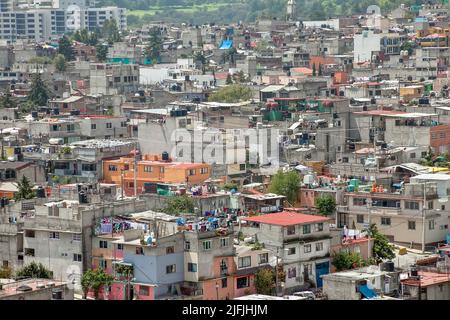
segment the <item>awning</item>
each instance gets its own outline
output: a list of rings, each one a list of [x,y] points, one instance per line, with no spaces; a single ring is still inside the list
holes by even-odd
[[[223,49],[227,50],[225,49],[230,49],[232,47],[233,43],[233,41],[231,40],[223,40],[219,48],[223,50]]]
[[[366,285],[360,285],[359,288],[360,293],[366,298],[368,299],[372,299],[378,296],[377,295],[377,294],[371,289]]]

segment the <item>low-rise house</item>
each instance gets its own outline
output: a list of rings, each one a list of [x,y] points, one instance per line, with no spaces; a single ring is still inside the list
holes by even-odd
[[[74,291],[67,282],[50,279],[28,279],[16,281],[13,280],[6,283],[0,283],[0,300],[74,300]]]
[[[443,273],[424,271],[417,271],[413,272],[405,279],[401,280],[402,295],[404,299],[419,300],[450,300],[450,279],[447,273]]]

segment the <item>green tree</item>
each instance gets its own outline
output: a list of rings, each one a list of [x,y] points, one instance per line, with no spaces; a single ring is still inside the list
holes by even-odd
[[[93,291],[95,299],[98,300],[101,289],[112,284],[114,278],[112,275],[105,273],[103,269],[98,268],[98,269],[93,272],[93,277],[91,281],[91,288]]]
[[[66,59],[65,59],[64,55],[60,54],[57,54],[53,61],[54,64],[57,71],[62,72],[66,71],[67,67]]]
[[[227,76],[226,81],[226,85],[230,85],[234,83],[233,82],[231,74],[228,73]]]
[[[322,76],[322,66],[319,62],[318,69],[318,76]]]
[[[316,64],[314,63],[312,67],[312,75],[315,76],[317,75],[316,68]]]
[[[95,275],[93,270],[86,270],[88,271],[84,272],[81,278],[81,286],[83,294],[83,299],[87,299],[86,298],[90,289],[92,285],[93,281]]]
[[[234,85],[229,85],[220,89],[209,96],[208,100],[214,102],[220,102],[233,103],[250,100],[253,96],[252,90],[245,86],[237,84],[232,84]]]
[[[3,267],[1,268],[0,269],[0,279],[10,279],[13,275],[12,269],[9,267]]]
[[[255,283],[256,293],[266,295],[271,295],[273,292],[275,284],[275,274],[273,270],[268,268],[265,268],[258,270],[255,275]]]
[[[0,96],[0,108],[16,108],[17,106],[17,102],[12,97],[10,93],[8,92],[7,91],[4,95]]]
[[[28,101],[34,106],[46,106],[49,99],[49,92],[47,87],[42,79],[40,74],[36,73],[33,78],[31,86],[31,90],[28,96]]]
[[[336,201],[335,198],[329,195],[323,195],[317,198],[316,197],[315,205],[321,215],[325,215],[326,216],[330,215],[335,212],[336,205]]]
[[[332,263],[335,267],[337,271],[339,271],[357,268],[359,267],[366,266],[367,264],[362,257],[359,252],[353,252],[341,251],[339,252],[334,254],[333,257]]]
[[[52,279],[53,275],[52,271],[48,270],[42,263],[36,263],[34,261],[20,269],[16,272],[16,276],[19,277],[37,278],[46,279]]]
[[[75,57],[71,41],[70,40],[67,36],[63,36],[58,42],[58,53],[64,55],[66,61],[71,61],[75,59]]]
[[[395,258],[394,246],[390,244],[386,236],[380,233],[376,225],[377,224],[371,224],[368,230],[366,229],[368,231],[370,238],[374,239],[372,250],[372,256],[376,263],[380,263],[384,260],[388,259],[389,260]]]
[[[18,191],[15,195],[15,200],[30,199],[34,198],[35,197],[35,193],[32,189],[32,187],[29,179],[24,175],[23,174],[21,181],[18,182]]]
[[[288,201],[292,206],[297,200],[297,195],[300,185],[300,177],[298,173],[294,171],[282,172],[284,171],[280,170],[272,177],[269,188],[269,192],[270,192],[286,196]]]
[[[108,45],[103,44],[99,43],[96,47],[96,58],[101,62],[102,62],[106,61],[108,52]]]
[[[150,59],[152,64],[156,64],[161,54],[162,46],[162,39],[160,30],[156,27],[154,27],[150,32],[150,36],[149,41],[147,45],[144,50],[145,57],[149,59],[149,61]]]
[[[165,213],[173,215],[178,215],[181,213],[194,213],[194,204],[193,200],[189,197],[185,195],[183,196],[177,196],[171,197],[167,200],[165,208],[163,210]]]
[[[109,19],[111,20],[106,20],[101,30],[102,37],[107,40],[108,43],[111,44],[122,41],[121,40],[121,36],[115,19]]]

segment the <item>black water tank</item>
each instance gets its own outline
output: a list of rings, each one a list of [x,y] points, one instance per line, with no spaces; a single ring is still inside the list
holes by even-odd
[[[52,290],[52,300],[61,300],[63,299],[62,290],[62,289],[57,288],[59,289],[56,289]]]
[[[162,154],[162,160],[165,161],[169,161],[169,156],[168,152],[164,151]]]
[[[36,196],[39,198],[43,198],[47,197],[45,195],[45,189],[41,186],[40,185],[37,189]]]
[[[386,261],[388,262],[385,262],[385,271],[391,272],[395,271],[395,266],[394,262],[390,261]]]

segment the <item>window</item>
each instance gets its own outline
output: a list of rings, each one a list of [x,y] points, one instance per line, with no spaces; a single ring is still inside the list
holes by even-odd
[[[296,252],[296,248],[294,247],[290,247],[292,248],[288,248],[288,253],[286,254],[290,255],[294,255]]]
[[[152,166],[144,166],[144,172],[152,172]]]
[[[229,238],[222,238],[221,237],[220,242],[221,247],[228,247],[229,245]]]
[[[321,242],[317,243],[316,244],[316,251],[322,251],[323,249],[323,243]]]
[[[58,240],[60,239],[60,235],[59,232],[49,232],[49,238],[52,239],[58,239]]]
[[[410,156],[411,159],[415,159],[416,157],[416,153],[411,153]]]
[[[247,277],[240,277],[242,278],[237,278],[237,288],[239,289],[249,287],[249,278]]]
[[[96,164],[82,164],[82,171],[91,172],[97,171],[96,170]]]
[[[381,220],[381,225],[391,225],[391,220],[390,218],[382,217]]]
[[[268,253],[262,253],[264,254],[259,254],[259,264],[263,264],[268,263]]]
[[[292,267],[294,268],[288,268],[288,278],[295,278],[296,276],[296,267]]]
[[[304,253],[310,253],[312,249],[311,248],[311,244],[306,244],[308,245],[304,245]]]
[[[434,226],[435,224],[434,220],[429,220],[429,230],[434,230]]]
[[[441,205],[441,210],[445,210],[445,205]]]
[[[99,247],[102,248],[108,248],[108,242],[103,240],[100,240],[99,243]]]
[[[73,234],[73,241],[81,241],[82,239],[82,234]]]
[[[73,261],[76,262],[82,262],[82,255],[80,254],[73,254]]]
[[[287,235],[294,235],[295,233],[295,226],[288,226],[287,229]]]
[[[415,221],[408,221],[408,229],[410,230],[414,230],[416,229],[416,225]]]
[[[307,225],[303,225],[303,234],[307,234],[311,233],[311,229],[309,224]]]
[[[211,241],[203,241],[202,243],[203,249],[204,251],[212,249],[211,248]]]
[[[428,209],[432,210],[434,208],[433,201],[428,201]]]
[[[415,210],[419,210],[419,204],[418,202],[406,201],[405,202],[405,209]]]
[[[117,171],[117,166],[115,165],[109,165],[109,169],[108,167],[109,171]]]
[[[251,256],[248,256],[244,257],[239,257],[238,260],[238,268],[243,268],[252,266],[251,265]]]
[[[185,241],[184,248],[187,252],[188,251],[190,250],[190,241]]]
[[[191,176],[195,175],[196,174],[196,170],[194,169],[190,169],[188,175]]]
[[[166,266],[166,274],[175,273],[176,271],[176,266],[177,265],[174,264]]]
[[[208,168],[201,168],[200,170],[200,174],[207,174],[208,172]]]
[[[222,275],[226,275],[228,272],[228,268],[227,263],[225,259],[222,259],[222,260],[220,264],[220,274]]]
[[[118,244],[117,246],[117,250],[122,251],[124,249],[124,245],[122,244]]]
[[[106,127],[107,129],[111,129],[112,127],[112,123],[106,123]]]
[[[146,286],[140,285],[139,288],[139,295],[143,296],[147,296],[151,295],[149,293],[150,291],[148,286]]]
[[[170,246],[166,248],[166,254],[173,254],[174,252],[174,246]]]
[[[25,255],[28,256],[33,256],[34,258],[35,254],[35,250],[32,248],[25,248]]]
[[[353,198],[353,205],[356,206],[365,206],[367,203],[367,199],[363,198]]]
[[[317,226],[317,231],[320,231],[318,232],[323,231],[323,223],[318,223]]]
[[[127,126],[127,122],[125,121],[123,122],[121,122],[121,127],[126,127]]]
[[[160,167],[160,173],[164,173],[165,172],[164,167]]]
[[[99,267],[102,269],[107,269],[107,261],[102,259],[100,260],[99,261]]]
[[[364,223],[364,215],[358,214],[357,217],[357,223]]]
[[[195,263],[188,263],[188,272],[197,272],[197,264]]]
[[[245,164],[241,164],[239,165],[240,169],[238,170],[242,171],[245,171],[246,169],[246,164],[244,163]]]
[[[227,278],[222,278],[221,280],[222,288],[227,288]]]
[[[91,124],[91,130],[96,130],[96,124]]]
[[[33,230],[25,230],[25,237],[34,238],[35,238],[35,231]]]
[[[136,247],[136,254],[139,255],[144,255],[143,248],[141,247]]]

